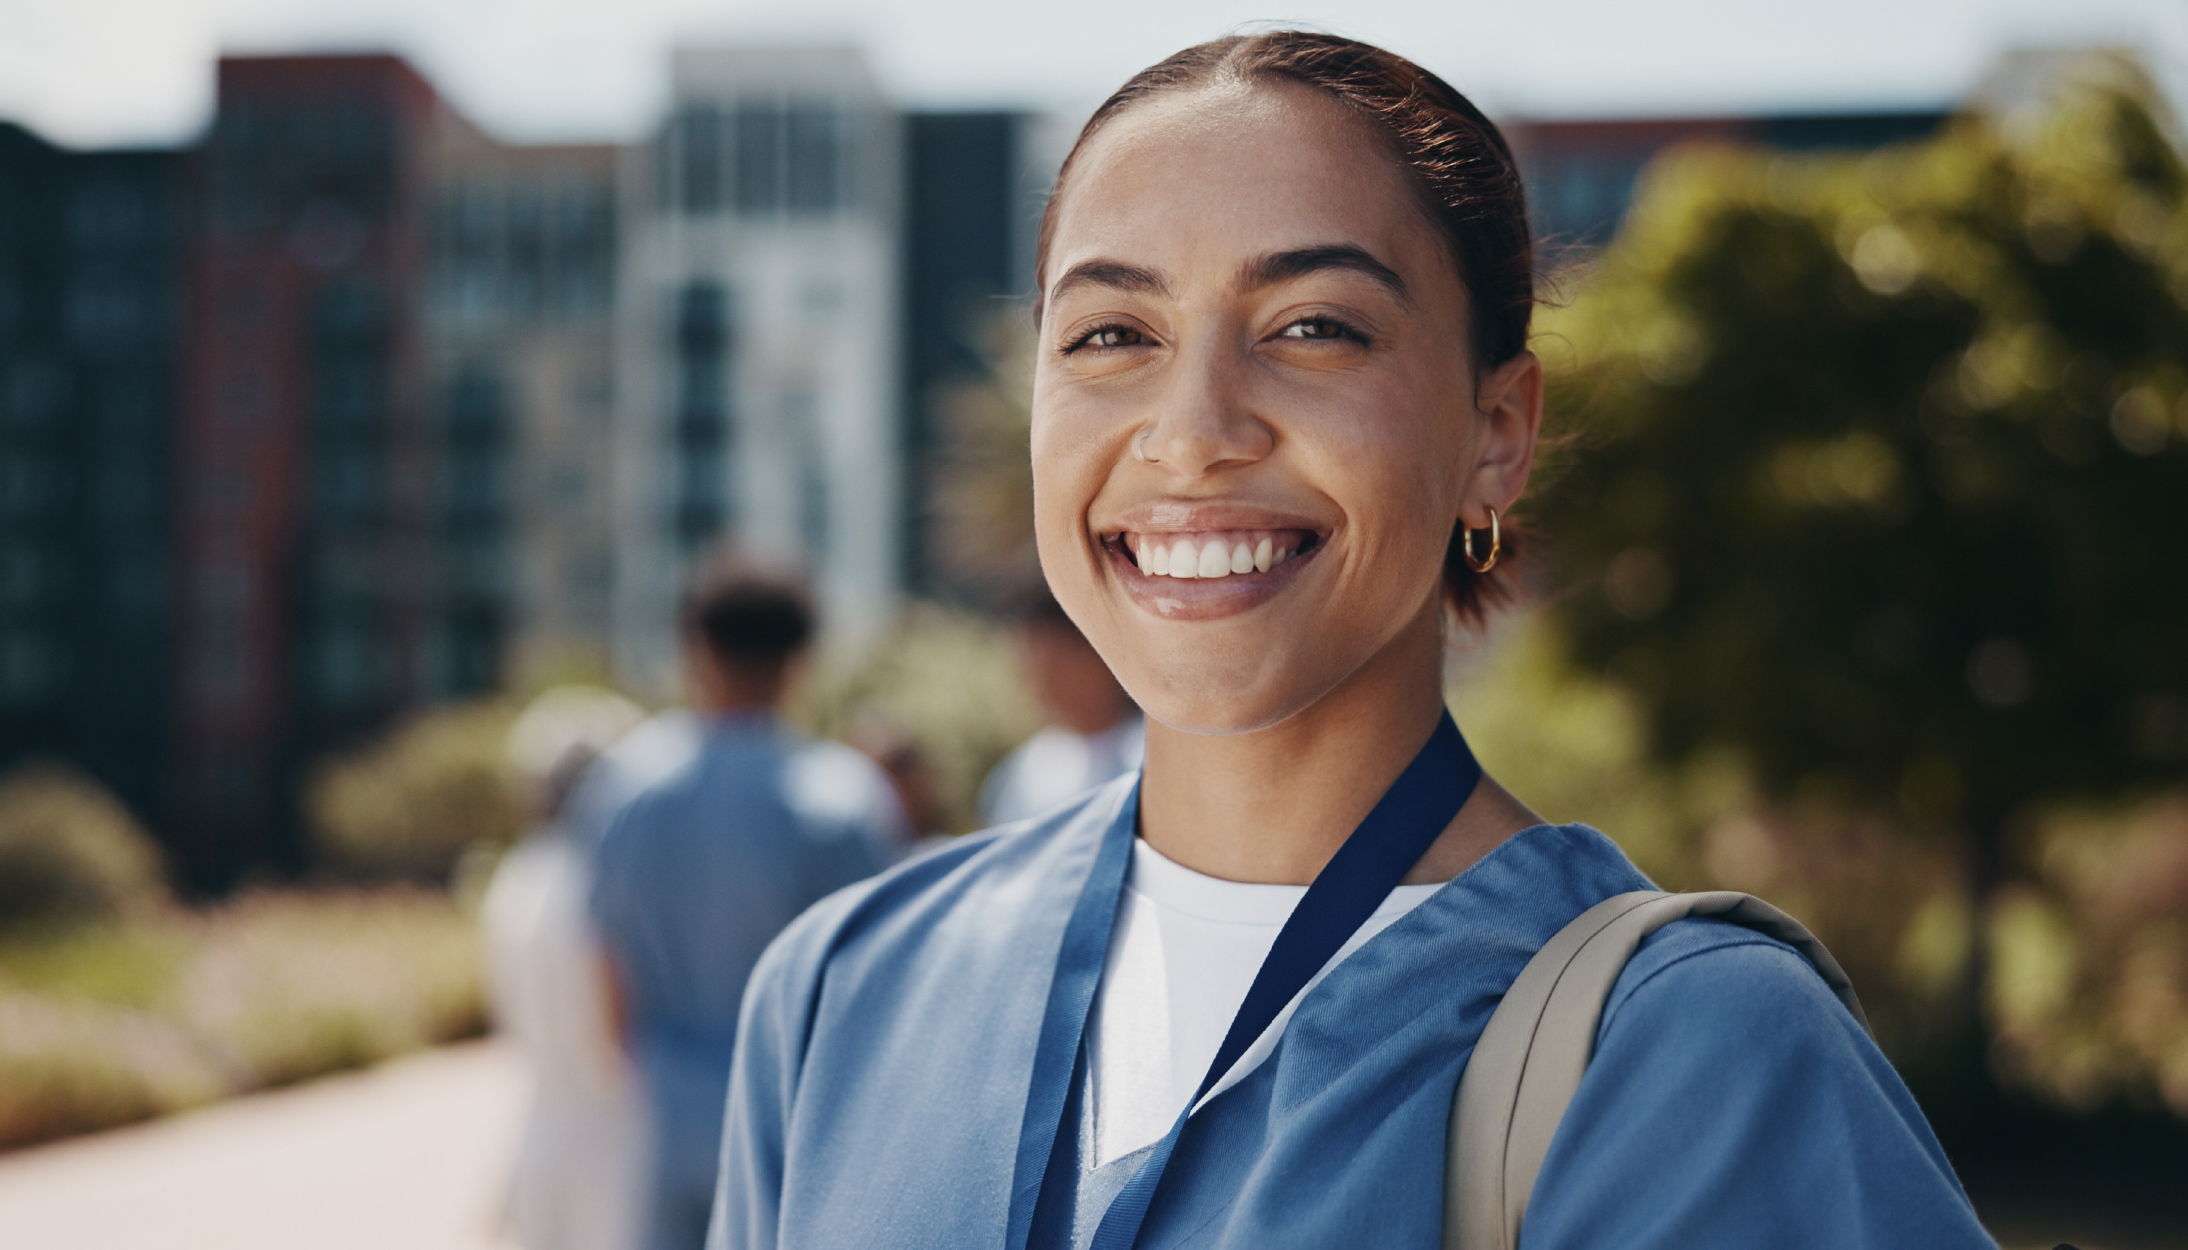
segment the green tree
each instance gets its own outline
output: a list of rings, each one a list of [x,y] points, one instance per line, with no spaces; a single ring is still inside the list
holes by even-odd
[[[1541,505],[1571,589],[1557,607],[1579,659],[1600,667],[1640,697],[1655,750],[1673,761],[1728,747],[1741,753],[1766,796],[1831,795],[1851,804],[1896,807],[1905,825],[1962,839],[1977,918],[2009,868],[2006,831],[2031,806],[2181,781],[2188,759],[2188,236],[2183,162],[2150,93],[2112,62],[2109,79],[2060,90],[2038,120],[1957,119],[1932,140],[1861,156],[1696,148],[1668,155],[1651,171],[1628,223],[1565,309],[1544,319],[1557,408],[1577,417],[1583,449]]]

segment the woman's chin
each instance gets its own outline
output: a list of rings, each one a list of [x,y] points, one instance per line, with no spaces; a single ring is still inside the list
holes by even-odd
[[[1336,681],[1299,683],[1294,672],[1277,681],[1268,672],[1211,672],[1204,666],[1188,669],[1183,665],[1150,672],[1146,667],[1123,682],[1147,717],[1176,732],[1208,736],[1233,736],[1253,733],[1276,726],[1316,703]]]

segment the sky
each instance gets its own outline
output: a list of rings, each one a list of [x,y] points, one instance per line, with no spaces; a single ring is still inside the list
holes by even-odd
[[[197,133],[210,117],[214,58],[222,52],[392,50],[407,56],[470,118],[508,141],[635,139],[656,122],[664,103],[667,48],[676,43],[849,41],[865,49],[885,82],[908,107],[1027,107],[1082,112],[1132,72],[1180,47],[1254,23],[1306,24],[1383,44],[1439,72],[1501,117],[1654,116],[1935,107],[1962,97],[1997,53],[2023,47],[2103,44],[2139,47],[2176,101],[2188,100],[2188,0],[1508,0],[1500,5],[1469,0],[1264,0],[1082,0],[1074,5],[1001,0],[446,0],[0,0],[0,119],[19,121],[60,142],[81,146],[176,142]]]

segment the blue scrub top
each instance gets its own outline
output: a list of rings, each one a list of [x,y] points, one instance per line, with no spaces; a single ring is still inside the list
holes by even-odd
[[[1097,854],[1133,836],[1136,776],[1043,819],[956,843],[818,904],[772,945],[752,977],[739,1030],[710,1249],[1043,1246],[1033,1218],[1078,1044],[1058,1022],[1098,975],[1115,900],[1080,899]],[[1523,1248],[1991,1247],[1934,1137],[1891,1066],[1798,953],[1737,925],[1695,918],[1666,927],[1643,944],[1606,1003],[1596,1054],[1536,1184],[1522,1237]],[[1455,1085],[1482,1027],[1527,960],[1563,925],[1603,898],[1650,885],[1610,840],[1582,825],[1539,825],[1516,835],[1354,953],[1304,997],[1270,1058],[1190,1119],[1143,1225],[1139,1247],[1438,1246],[1446,1135]]]
[[[653,1107],[658,1174],[682,1180],[702,1213],[715,1173],[723,1102],[745,979],[771,940],[813,902],[892,863],[909,832],[887,777],[864,756],[844,745],[807,739],[766,715],[742,714],[692,719],[680,757],[639,786],[617,811],[595,854],[590,905],[593,921],[627,991],[631,1030]]]

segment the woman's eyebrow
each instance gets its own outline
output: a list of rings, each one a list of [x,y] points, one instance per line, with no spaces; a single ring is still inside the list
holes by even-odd
[[[1052,302],[1074,288],[1085,285],[1106,287],[1129,293],[1165,296],[1169,294],[1168,285],[1160,275],[1151,270],[1119,261],[1096,258],[1073,265],[1060,276],[1048,293],[1047,300]]]
[[[1348,244],[1336,244],[1266,254],[1246,263],[1240,270],[1239,284],[1249,290],[1293,280],[1323,270],[1340,269],[1358,272],[1382,284],[1403,302],[1410,303],[1410,296],[1401,276],[1363,248]]]

